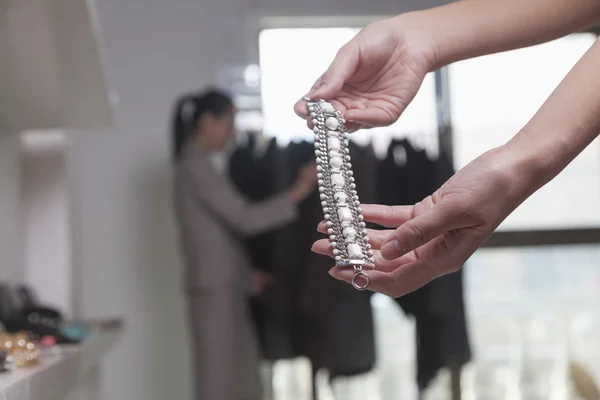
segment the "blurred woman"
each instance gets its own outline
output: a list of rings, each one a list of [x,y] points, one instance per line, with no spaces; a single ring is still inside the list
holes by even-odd
[[[174,161],[176,165],[175,182],[175,204],[186,267],[186,282],[194,349],[196,400],[258,400],[263,398],[258,371],[259,360],[257,343],[247,310],[248,296],[260,294],[269,283],[269,279],[253,268],[242,242],[242,236],[256,234],[282,226],[296,219],[296,205],[314,191],[316,183],[316,165],[308,165],[302,168],[296,183],[287,191],[261,202],[250,203],[233,186],[210,158],[224,149],[234,136],[235,109],[231,98],[217,91],[209,91],[204,93],[182,97],[175,106],[173,121]]]

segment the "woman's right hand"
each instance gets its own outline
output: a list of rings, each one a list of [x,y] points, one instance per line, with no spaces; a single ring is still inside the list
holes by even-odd
[[[310,162],[301,167],[298,174],[296,181],[290,190],[290,195],[294,201],[297,203],[303,200],[312,193],[315,188],[317,183],[316,162]]]
[[[305,97],[331,101],[348,122],[348,130],[353,131],[360,128],[390,125],[397,120],[416,94],[426,74],[435,67],[435,47],[418,21],[409,13],[370,24],[339,50],[334,60],[328,69],[317,81]],[[301,100],[295,106],[296,113],[303,118],[308,118],[309,113],[305,102]]]
[[[461,170],[433,194],[414,206],[396,206],[362,205],[364,220],[392,230],[369,230],[369,239],[375,254],[375,270],[369,272],[371,283],[369,289],[394,297],[402,296],[417,289],[439,276],[457,271],[508,215],[541,184],[535,180],[534,171],[517,157],[505,145],[484,154]],[[334,268],[329,272],[333,277],[351,283],[354,274],[350,268]],[[334,257],[329,239],[322,239],[313,244],[313,251]],[[324,234],[327,228],[322,222],[317,229]]]

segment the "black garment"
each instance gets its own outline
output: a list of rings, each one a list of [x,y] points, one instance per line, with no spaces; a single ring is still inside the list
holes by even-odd
[[[415,318],[416,325],[417,367],[417,382],[420,389],[426,388],[442,367],[459,367],[469,361],[471,356],[465,313],[463,287],[463,275],[462,271],[438,278],[421,288],[396,300],[405,313]],[[379,173],[379,201],[384,204],[393,205],[412,205],[430,195],[455,173],[451,164],[443,154],[435,161],[430,161],[424,151],[416,151],[407,140],[394,140],[390,146],[386,159],[381,163]],[[395,154],[406,154],[405,165],[398,165]],[[403,147],[403,152],[398,153],[398,146]]]
[[[345,283],[331,279],[327,272],[333,265],[331,258],[313,253],[310,249],[314,241],[323,237],[315,228],[323,218],[322,207],[317,189],[298,205],[299,219],[276,232],[268,245],[271,251],[270,269],[275,277],[275,284],[262,300],[264,314],[255,314],[265,358],[271,360],[305,356],[310,359],[314,369],[327,368],[331,377],[352,375],[371,371],[375,362],[375,342],[369,292],[358,292]],[[257,166],[256,160],[244,149],[238,149],[231,158],[230,173],[240,189],[252,199],[260,199],[256,193],[266,187],[263,176],[268,176],[276,193],[292,185],[301,167],[315,159],[313,142],[291,142],[287,147],[274,152],[266,172]],[[374,162],[367,148],[352,148],[358,193],[366,199],[375,197],[374,183],[375,165],[368,166],[365,161]],[[249,248],[251,254],[262,247],[256,245]]]
[[[261,201],[277,193],[277,179],[273,165],[280,152],[275,139],[271,140],[263,154],[256,154],[256,140],[250,136],[247,145],[238,147],[232,154],[230,158],[228,171],[234,185],[252,201]],[[276,235],[276,230],[244,238],[244,243],[252,261],[254,267],[272,275],[274,267],[273,262],[274,253],[273,245]],[[273,337],[268,307],[263,297],[252,297],[249,306],[263,355],[269,353],[271,345],[274,341],[268,337]]]

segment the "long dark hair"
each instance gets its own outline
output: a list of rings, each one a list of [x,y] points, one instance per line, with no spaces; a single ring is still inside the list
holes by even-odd
[[[180,157],[188,141],[194,136],[198,120],[207,112],[219,117],[231,111],[233,107],[233,102],[231,97],[222,91],[212,89],[204,92],[188,94],[179,97],[175,102],[172,119],[173,159],[176,162]]]

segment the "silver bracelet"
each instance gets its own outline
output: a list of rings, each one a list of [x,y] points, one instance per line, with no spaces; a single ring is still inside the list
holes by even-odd
[[[336,267],[352,267],[355,274],[352,280],[352,284],[356,290],[366,290],[370,283],[370,278],[364,270],[368,268],[374,268],[374,258],[363,217],[351,167],[348,134],[346,130],[345,121],[338,110],[331,104],[322,100],[313,100],[309,98],[305,98],[313,120],[315,137],[314,141],[317,166],[319,191],[329,236],[336,262]],[[359,283],[358,278],[365,281],[364,285]]]

